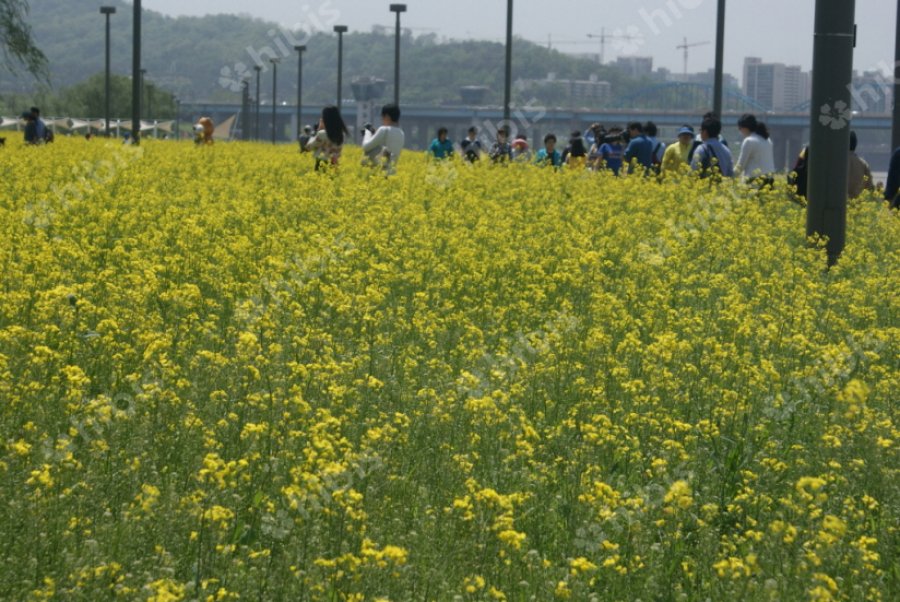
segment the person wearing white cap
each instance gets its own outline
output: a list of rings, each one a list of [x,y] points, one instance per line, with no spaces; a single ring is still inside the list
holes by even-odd
[[[678,132],[678,139],[677,143],[668,146],[665,151],[662,162],[662,169],[664,173],[676,173],[689,167],[689,158],[694,142],[694,129],[688,125],[683,125]]]

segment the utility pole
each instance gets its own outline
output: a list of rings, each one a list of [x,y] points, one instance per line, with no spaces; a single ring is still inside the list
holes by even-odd
[[[852,113],[851,108],[851,91],[853,60],[855,41],[855,0],[817,0],[815,18],[808,182],[807,237],[827,237],[828,266],[836,263],[845,245],[848,185],[849,145]]]
[[[894,73],[893,106],[892,151],[900,147],[900,0],[897,1],[897,23],[895,35],[895,56]]]
[[[277,67],[280,60],[277,58],[271,58],[270,61],[273,67],[273,81],[272,104],[272,132],[271,136],[272,144],[276,144],[277,108]]]
[[[504,106],[504,126],[509,127],[511,108],[512,51],[513,31],[513,0],[508,0],[507,5],[506,49],[505,66]]]
[[[343,48],[343,34],[348,31],[348,27],[344,25],[335,25],[333,31],[338,34],[338,54],[337,77],[337,92],[336,105],[339,111],[342,106],[342,94]]]
[[[395,46],[394,86],[394,104],[399,106],[400,98],[399,92],[400,86],[400,55],[401,33],[401,13],[407,12],[407,4],[390,4],[390,11],[396,13]]]
[[[247,142],[250,138],[250,105],[249,82],[246,78],[241,81],[242,93],[241,131],[241,139]]]
[[[302,73],[303,53],[306,49],[306,45],[297,45],[293,47],[298,53],[298,66],[297,89],[297,106],[296,110],[297,126],[296,136],[299,138],[303,131],[302,116]]]
[[[713,111],[718,119],[723,119],[723,100],[724,78],[724,48],[725,26],[725,16],[726,4],[725,0],[718,0],[716,45],[713,99]]]
[[[110,136],[111,90],[111,60],[110,56],[111,50],[110,31],[110,19],[111,15],[116,13],[116,7],[110,6],[102,6],[100,9],[101,14],[105,15],[106,26],[105,31],[105,134],[107,138]]]
[[[254,69],[256,73],[256,86],[255,113],[254,141],[259,141],[260,137],[260,108],[261,102],[260,97],[261,91],[260,84],[262,67],[259,65],[255,65]]]
[[[141,30],[142,4],[141,0],[134,0],[133,7],[133,54],[132,77],[132,139],[134,144],[139,144],[140,140],[141,102],[142,89],[141,58]]]

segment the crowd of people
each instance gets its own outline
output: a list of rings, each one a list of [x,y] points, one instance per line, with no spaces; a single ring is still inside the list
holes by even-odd
[[[470,127],[459,145],[454,144],[446,127],[440,127],[427,152],[434,160],[446,160],[458,155],[471,164],[485,159],[495,163],[524,162],[555,168],[610,170],[614,175],[639,173],[665,175],[691,171],[702,177],[738,178],[760,188],[774,184],[776,173],[773,144],[767,126],[751,114],[745,114],[736,122],[743,139],[736,160],[722,134],[723,124],[714,113],[703,115],[698,134],[688,123],[678,129],[675,140],[670,145],[660,140],[658,128],[652,121],[629,123],[626,128],[616,127],[605,128],[596,122],[584,132],[573,131],[560,151],[558,137],[552,133],[545,134],[542,147],[533,151],[525,135],[519,133],[513,140],[505,126],[498,129],[494,142],[487,149],[476,126]],[[388,175],[393,174],[405,143],[405,135],[400,123],[400,107],[391,103],[381,109],[382,125],[377,129],[367,123],[361,134],[365,165],[379,167]],[[337,106],[328,106],[323,109],[317,127],[306,126],[299,138],[301,152],[313,152],[317,172],[327,165],[338,166],[349,131]],[[848,196],[854,198],[875,187],[870,167],[856,152],[858,141],[856,133],[850,132]],[[31,146],[53,142],[53,131],[41,120],[39,107],[33,107],[21,115],[25,122],[24,141]],[[900,147],[891,158],[883,197],[894,207],[900,207]],[[806,197],[810,149],[804,146],[788,178],[801,196]],[[198,141],[211,143],[213,124],[207,117],[197,123]]]
[[[737,178],[759,188],[774,185],[776,174],[773,143],[767,126],[751,114],[744,114],[736,123],[742,138],[736,158],[722,134],[723,124],[714,113],[703,115],[698,133],[691,125],[685,124],[677,130],[676,138],[670,145],[660,140],[658,127],[652,122],[631,122],[625,128],[617,127],[606,128],[594,123],[586,132],[572,131],[561,151],[559,139],[551,132],[543,136],[543,146],[533,153],[525,135],[519,134],[511,141],[508,129],[500,128],[492,145],[486,149],[478,136],[477,127],[470,127],[465,138],[458,147],[459,154],[467,161],[474,162],[486,158],[494,163],[513,162],[528,162],[541,166],[612,171],[614,175],[638,173],[663,175],[694,171],[701,177]],[[876,189],[870,166],[855,153],[858,143],[856,133],[851,131],[848,190],[849,198],[858,198],[864,191]],[[447,128],[441,127],[427,151],[434,160],[443,160],[455,155],[458,149],[449,138]],[[884,197],[895,206],[900,206],[900,148],[892,159]],[[804,147],[788,179],[796,186],[799,195],[805,197],[809,149]]]

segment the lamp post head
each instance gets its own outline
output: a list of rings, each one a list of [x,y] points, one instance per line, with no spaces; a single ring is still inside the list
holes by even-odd
[[[348,26],[344,25],[335,25],[333,29],[335,33],[342,34],[348,31]]]
[[[274,64],[272,65],[278,65],[276,64],[280,63],[280,59],[276,57],[274,57],[269,59],[270,63]]]
[[[393,12],[399,13],[406,12],[407,10],[407,5],[405,4],[391,4],[390,7],[390,11]]]
[[[101,6],[100,9],[100,13],[106,15],[116,14],[117,10],[116,7],[112,6]]]
[[[253,68],[257,73],[258,74],[262,69],[263,68],[259,65],[255,65]]]
[[[293,49],[300,53],[301,53],[307,49],[306,45],[297,45],[293,47],[295,48]]]

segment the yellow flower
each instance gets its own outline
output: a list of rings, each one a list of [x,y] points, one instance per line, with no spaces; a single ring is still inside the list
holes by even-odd
[[[597,565],[591,562],[587,559],[583,557],[580,557],[570,560],[571,574],[576,575],[579,573],[589,572],[597,569]]]
[[[680,480],[674,482],[670,487],[664,498],[665,503],[679,508],[685,510],[691,507],[693,503],[692,491],[689,484],[685,480]]]

